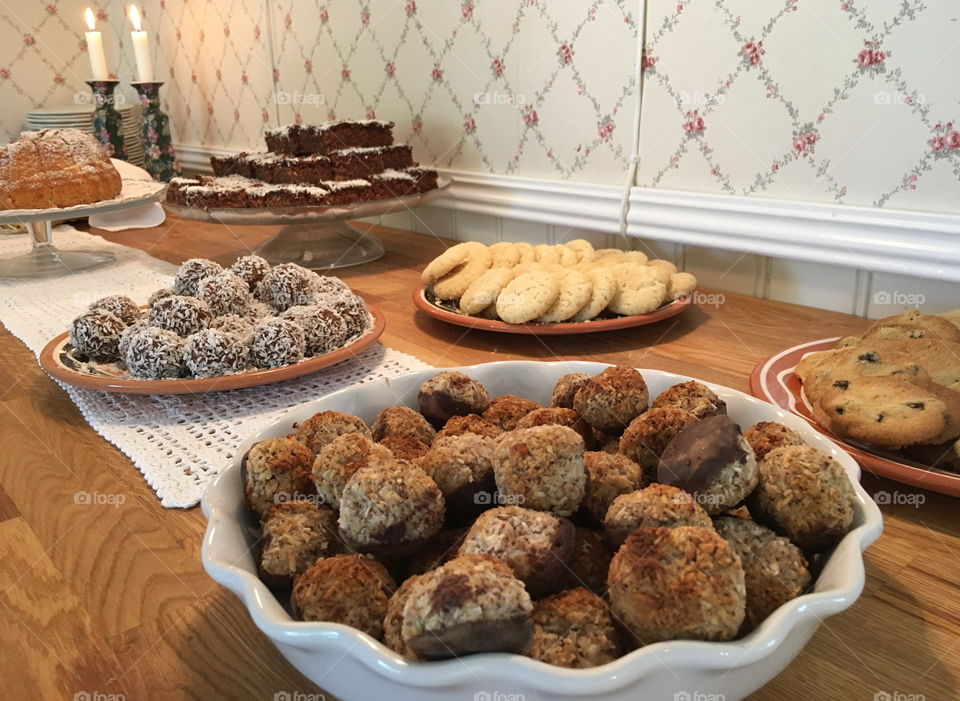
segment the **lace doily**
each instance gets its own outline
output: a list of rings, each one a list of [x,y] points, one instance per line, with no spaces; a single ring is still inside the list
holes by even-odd
[[[264,387],[196,395],[143,396],[93,391],[62,385],[92,428],[129,457],[166,507],[189,507],[197,504],[207,483],[232,459],[237,444],[276,420],[290,408],[355,383],[396,376],[431,367],[413,357],[385,347],[377,343],[348,361],[311,375]],[[95,299],[111,294],[125,294],[141,305],[155,289],[170,286],[177,267],[153,258],[139,250],[118,245],[63,225],[53,230],[57,247],[78,250],[110,250],[118,256],[114,265],[53,280],[0,281],[0,322],[37,356],[48,341],[66,329],[73,318]],[[0,257],[29,251],[29,237],[0,240]]]

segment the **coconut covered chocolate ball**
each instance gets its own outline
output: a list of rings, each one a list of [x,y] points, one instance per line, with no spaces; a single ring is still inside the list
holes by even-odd
[[[722,414],[726,414],[726,404],[712,390],[702,383],[692,380],[671,386],[655,398],[651,405],[653,407],[660,407],[673,406],[692,413],[699,419]]]
[[[580,587],[560,592],[536,602],[532,616],[534,629],[530,645],[523,654],[551,665],[577,669],[581,669],[599,666],[612,661],[618,657],[618,635],[608,606],[600,597],[584,588]]]
[[[410,660],[421,660],[422,658],[407,645],[402,636],[403,611],[414,585],[419,581],[420,575],[414,575],[407,578],[394,593],[390,598],[388,602],[383,622],[383,641],[385,645],[402,656]]]
[[[345,321],[347,329],[347,342],[351,341],[363,335],[371,327],[371,316],[363,299],[351,292],[340,296],[331,297],[329,304]]]
[[[246,344],[248,343],[253,333],[253,323],[246,317],[234,314],[230,314],[216,317],[210,321],[208,328],[218,330],[235,335],[237,337]]]
[[[70,328],[70,341],[77,353],[90,359],[105,362],[113,362],[119,359],[119,342],[122,334],[126,328],[126,324],[117,316],[111,312],[103,310],[94,310],[86,313],[74,319]]]
[[[644,474],[636,463],[620,453],[584,452],[584,462],[587,477],[582,509],[590,520],[595,523],[602,523],[610,505],[616,497],[641,489],[645,483]]]
[[[199,284],[203,279],[223,272],[222,266],[215,262],[207,259],[194,258],[188,260],[181,264],[175,277],[174,288],[177,295],[188,296],[196,296],[199,288]]]
[[[585,446],[593,447],[594,435],[590,426],[580,418],[574,410],[565,408],[551,407],[549,408],[539,408],[532,411],[517,422],[516,429],[522,429],[550,425],[566,426],[574,430],[583,438]]]
[[[433,426],[439,429],[453,416],[472,414],[482,414],[489,405],[489,397],[486,389],[482,384],[462,373],[454,371],[443,371],[421,384],[418,397],[420,412]]]
[[[316,305],[302,305],[292,307],[281,313],[280,318],[289,320],[300,326],[304,333],[306,355],[311,356],[321,355],[338,349],[344,346],[347,340],[347,326],[342,316],[332,309]]]
[[[263,536],[259,561],[259,577],[269,585],[281,590],[289,589],[295,576],[302,574],[320,558],[326,558],[343,552],[344,548],[337,531],[337,513],[332,509],[309,500],[301,499],[273,504],[262,517]]]
[[[573,401],[576,394],[591,378],[587,373],[574,372],[563,375],[556,382],[552,392],[551,401],[551,406],[556,407],[571,409],[573,408]]]
[[[811,446],[786,446],[772,450],[762,461],[759,471],[759,484],[746,503],[753,518],[789,539],[803,550],[812,553],[823,552],[836,544],[852,527],[856,494],[842,466],[829,455]]]
[[[630,533],[638,528],[692,526],[711,528],[713,524],[708,514],[694,499],[690,494],[669,485],[661,484],[651,484],[646,488],[616,497],[611,504],[603,522],[608,544],[615,549],[619,548]]]
[[[619,451],[640,465],[648,482],[657,480],[657,468],[662,454],[667,445],[682,431],[698,421],[695,415],[684,409],[673,406],[663,406],[650,409],[631,421],[619,441]]]
[[[514,429],[521,418],[533,410],[541,408],[539,404],[531,400],[512,395],[503,395],[492,400],[482,415],[484,419],[496,425],[503,431],[510,431]]]
[[[759,474],[753,450],[742,435],[738,426],[727,415],[718,415],[699,420],[680,432],[664,449],[657,470],[658,482],[673,485],[693,495],[696,500],[711,516],[735,508],[756,488]]]
[[[792,429],[778,422],[763,421],[752,426],[744,433],[744,437],[753,449],[758,462],[763,460],[769,452],[779,447],[792,446],[801,446],[806,445],[801,435]]]
[[[572,408],[589,424],[600,431],[611,434],[619,434],[628,426],[631,421],[646,410],[649,397],[647,386],[641,374],[633,368],[618,365],[606,369],[586,382],[575,394]]]
[[[736,636],[745,617],[746,595],[744,571],[739,558],[728,543],[713,528],[680,527],[676,528],[642,528],[632,532],[612,560],[608,576],[608,593],[612,614],[641,645],[668,640],[686,639],[719,641],[730,640]]]
[[[488,438],[498,438],[502,432],[498,426],[484,419],[479,414],[469,414],[462,416],[452,416],[436,434],[437,438],[463,435],[469,433]]]
[[[436,483],[423,470],[411,465],[402,465],[394,460],[372,463],[356,471],[347,482],[340,499],[339,529],[344,541],[353,549],[393,558],[403,557],[423,547],[443,526],[445,509],[443,495]]]
[[[284,437],[264,440],[253,445],[241,459],[241,474],[246,502],[252,511],[261,516],[275,503],[292,500],[316,493],[309,477],[314,455],[303,444],[293,439]]]
[[[427,659],[438,659],[483,652],[521,652],[528,646],[532,631],[530,617],[533,607],[530,597],[522,584],[505,564],[494,558],[474,555],[459,557],[419,577],[411,587],[403,610],[402,639],[417,655]]]
[[[389,599],[397,587],[385,567],[371,557],[357,554],[343,554],[319,560],[295,580],[291,600],[291,605],[296,616],[305,621],[324,621],[344,624],[361,630],[377,640],[383,637],[383,621]]]
[[[459,548],[459,555],[490,555],[503,560],[524,583],[532,596],[542,596],[558,590],[567,577],[574,552],[575,531],[572,522],[546,513],[514,506],[492,508],[481,514],[472,525]]]
[[[183,347],[183,363],[194,377],[216,377],[241,372],[248,367],[248,347],[242,340],[233,334],[221,330],[208,328],[193,334],[187,338]]]
[[[223,272],[203,278],[198,285],[196,297],[206,304],[214,316],[221,316],[231,314],[250,316],[255,301],[245,281],[227,270]]]
[[[173,295],[158,300],[149,308],[148,317],[150,325],[171,331],[184,338],[207,327],[213,316],[206,304],[195,297],[178,295]]]
[[[387,437],[400,436],[412,436],[429,446],[434,440],[436,431],[422,415],[405,406],[389,406],[379,412],[371,428],[373,440],[380,442]]]
[[[135,378],[156,380],[180,377],[181,373],[184,348],[184,340],[173,332],[153,327],[139,325],[130,327],[123,335],[120,344],[124,351],[122,360],[129,373]]]
[[[256,290],[257,298],[279,312],[294,306],[313,304],[313,286],[316,274],[309,270],[293,263],[283,263],[273,267],[266,273],[258,284]]]
[[[437,437],[430,449],[419,461],[419,465],[437,484],[443,493],[446,505],[447,521],[453,524],[469,523],[480,513],[493,505],[495,492],[493,443],[491,439],[472,433],[457,436]]]
[[[307,445],[315,453],[319,453],[322,448],[339,436],[349,433],[358,433],[368,438],[372,437],[370,430],[363,420],[358,417],[335,411],[324,411],[315,414],[294,426],[295,430],[293,437]]]
[[[132,299],[123,295],[113,295],[98,299],[88,307],[88,311],[103,310],[112,313],[123,321],[127,325],[133,324],[140,319],[143,313]]]
[[[576,512],[584,496],[586,477],[583,439],[576,431],[564,426],[539,426],[531,428],[515,430],[504,435],[497,443],[494,453],[494,474],[500,497],[508,503],[522,504],[525,508],[551,512],[559,516],[570,516]]]
[[[745,573],[746,599],[746,617],[744,625],[747,631],[752,630],[781,605],[804,593],[812,582],[806,559],[798,548],[787,539],[779,536],[771,530],[749,519],[732,516],[722,516],[714,520],[715,529],[731,546],[740,559]]]
[[[267,260],[259,256],[253,255],[239,257],[231,266],[229,270],[246,283],[250,292],[255,291],[257,286],[270,269],[271,267]]]
[[[353,294],[349,286],[340,279],[333,276],[316,275],[313,285],[315,296],[318,300],[323,300],[327,301]]]
[[[606,543],[603,532],[577,526],[575,530],[575,546],[573,558],[570,565],[571,571],[568,578],[569,586],[575,587],[580,586],[585,587],[599,596],[604,596],[606,592],[606,579],[613,553]]]
[[[304,359],[305,351],[305,339],[303,331],[300,326],[291,321],[278,318],[268,318],[257,323],[254,328],[250,343],[250,357],[254,365],[259,368],[275,368],[299,362]]]
[[[395,458],[389,449],[373,442],[364,435],[357,433],[348,433],[338,436],[322,447],[313,463],[311,474],[317,493],[326,504],[339,510],[341,497],[347,483],[356,471],[373,464],[393,463]]]

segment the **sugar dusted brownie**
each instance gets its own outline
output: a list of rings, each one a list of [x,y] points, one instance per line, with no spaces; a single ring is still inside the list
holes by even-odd
[[[317,125],[302,125],[292,124],[265,132],[265,139],[270,152],[295,155],[326,154],[332,151],[358,147],[369,147],[388,146],[393,143],[392,129],[395,123],[376,120],[347,121],[343,120]]]

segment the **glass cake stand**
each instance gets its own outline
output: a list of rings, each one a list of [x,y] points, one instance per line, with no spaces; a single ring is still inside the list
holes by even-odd
[[[0,210],[0,224],[21,223],[27,226],[32,238],[31,252],[0,260],[0,279],[39,278],[58,277],[93,269],[112,263],[116,256],[110,252],[99,252],[64,250],[56,248],[53,243],[52,226],[55,221],[68,220],[142,205],[157,200],[167,184],[148,180],[123,179],[121,194],[116,198],[95,203],[54,209]]]
[[[278,233],[255,249],[254,253],[274,264],[291,262],[315,270],[326,270],[358,265],[379,259],[385,252],[382,242],[376,237],[350,224],[348,220],[378,216],[426,204],[442,196],[451,183],[451,179],[440,177],[437,188],[426,192],[341,206],[319,207],[210,208],[184,207],[166,202],[162,205],[178,217],[230,225],[283,225]]]

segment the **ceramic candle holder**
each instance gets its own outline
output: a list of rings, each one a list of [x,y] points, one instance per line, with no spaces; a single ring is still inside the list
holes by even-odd
[[[175,155],[168,117],[161,108],[159,93],[162,82],[135,82],[130,84],[137,90],[142,108],[140,127],[144,153],[144,166],[153,178],[166,182],[180,174],[180,167]]]
[[[125,160],[129,160],[125,144],[122,117],[115,107],[116,99],[114,92],[119,80],[93,80],[87,82],[92,92],[94,108],[93,119],[94,135],[103,145],[111,157]]]

